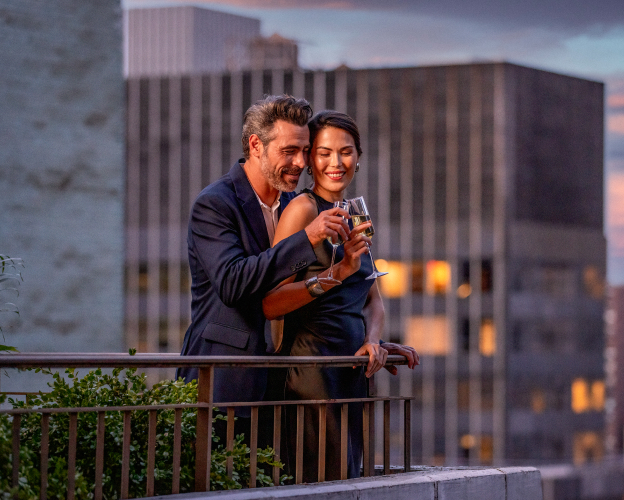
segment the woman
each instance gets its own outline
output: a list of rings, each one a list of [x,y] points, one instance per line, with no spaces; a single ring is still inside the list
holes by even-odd
[[[283,352],[294,356],[335,355],[369,355],[369,363],[365,372],[363,368],[289,368],[284,395],[286,399],[366,398],[366,379],[385,364],[387,353],[379,344],[384,320],[383,304],[375,281],[365,279],[372,271],[371,260],[365,256],[370,239],[361,233],[371,225],[367,223],[352,229],[348,240],[337,251],[333,273],[342,285],[314,284],[315,290],[309,291],[305,281],[314,276],[327,277],[332,251],[330,243],[325,241],[322,248],[315,249],[318,261],[299,274],[283,282],[264,298],[263,307],[266,317],[272,319],[285,315]],[[309,123],[311,148],[309,173],[313,175],[313,185],[288,204],[281,217],[275,233],[274,244],[304,228],[323,210],[330,216],[348,215],[333,207],[333,201],[342,201],[347,187],[358,170],[361,151],[359,133],[355,122],[347,115],[333,111],[321,111]],[[318,481],[318,408],[307,406],[305,412],[303,482]],[[326,480],[340,479],[340,405],[329,405],[327,413]],[[361,403],[349,405],[348,477],[359,477],[363,442]],[[294,449],[292,438],[288,446],[288,460],[292,474],[294,470]],[[289,431],[294,436],[297,426],[289,425]]]

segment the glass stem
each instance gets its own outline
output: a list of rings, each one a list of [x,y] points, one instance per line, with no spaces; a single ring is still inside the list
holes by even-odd
[[[335,257],[337,247],[336,245],[332,245],[332,255],[329,272],[328,278],[330,279],[334,279],[333,274],[333,268]]]
[[[378,271],[375,264],[370,247],[370,246],[367,242],[367,246],[369,251],[369,256],[371,260],[374,272],[376,275],[378,272]]]

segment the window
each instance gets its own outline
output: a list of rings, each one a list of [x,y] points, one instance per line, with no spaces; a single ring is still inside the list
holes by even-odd
[[[387,272],[390,274],[384,276],[380,279],[378,281],[382,295],[389,298],[397,298],[405,295],[408,290],[408,265],[398,261],[387,261],[383,259],[378,259],[374,262],[379,271],[383,272]]]
[[[449,263],[445,261],[432,260],[427,262],[426,267],[426,291],[429,295],[446,294],[450,285],[451,277],[451,271]]]
[[[405,343],[414,347],[420,354],[429,355],[446,355],[449,349],[448,332],[448,323],[447,318],[443,315],[437,315],[433,316],[413,316],[407,319],[405,338]]]
[[[604,453],[603,443],[598,433],[597,432],[586,432],[575,432],[573,440],[573,457],[575,465],[580,465],[589,461],[597,461],[601,459]]]
[[[577,378],[572,382],[571,389],[571,408],[576,413],[582,413],[590,411],[603,411],[605,402],[605,384],[603,380],[596,380],[591,383],[585,379],[581,378]]]

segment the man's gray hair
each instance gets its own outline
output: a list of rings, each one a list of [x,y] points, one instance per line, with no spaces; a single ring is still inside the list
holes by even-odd
[[[252,134],[256,134],[265,148],[274,138],[273,131],[274,125],[277,120],[282,120],[295,125],[302,126],[306,126],[313,114],[312,109],[308,101],[304,99],[300,99],[287,95],[275,96],[277,95],[269,95],[252,105],[246,112],[243,119],[242,140],[243,151],[245,159],[248,160],[250,156],[249,139]]]

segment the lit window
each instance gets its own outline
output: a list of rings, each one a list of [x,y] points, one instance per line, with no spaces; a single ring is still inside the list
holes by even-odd
[[[427,262],[426,267],[426,290],[428,294],[433,295],[446,293],[450,285],[451,277],[451,272],[449,262],[432,260]]]
[[[407,320],[405,336],[406,344],[414,347],[419,354],[430,355],[446,355],[449,349],[448,328],[448,323],[447,318],[443,315],[437,315],[433,316],[412,316]]]
[[[386,297],[393,298],[404,296],[408,290],[408,266],[402,262],[396,261],[387,261],[383,259],[378,259],[374,262],[379,271],[383,272],[387,272],[390,274],[384,276],[378,281],[381,293]]]
[[[575,432],[573,440],[573,456],[575,465],[580,465],[589,461],[597,461],[602,459],[604,452],[603,443],[598,433],[589,431],[587,432]]]
[[[471,287],[468,283],[463,283],[463,284],[459,286],[457,290],[457,294],[459,298],[464,299],[468,297],[471,293],[472,292]]]
[[[488,318],[483,318],[481,324],[479,335],[479,349],[481,354],[488,357],[492,356],[495,352],[496,348],[496,332],[494,322],[493,320]]]
[[[492,463],[493,457],[493,437],[490,435],[482,435],[480,439],[480,459],[481,463]]]
[[[590,407],[590,400],[588,382],[582,378],[577,378],[572,382],[571,391],[572,400],[571,403],[572,410],[576,413],[581,413],[587,411]]]
[[[460,446],[465,449],[469,449],[474,447],[477,443],[477,439],[473,435],[467,434],[460,437]]]
[[[605,402],[605,385],[604,381],[599,380],[593,382],[591,388],[591,405],[592,409],[596,411],[600,411],[604,410]]]
[[[539,389],[534,389],[531,393],[531,407],[534,412],[540,414],[545,410],[546,406],[546,398],[543,390]]]
[[[605,289],[604,281],[597,267],[589,265],[585,267],[583,274],[584,287],[587,293],[592,297],[596,299],[601,299],[604,294],[604,287]]]
[[[593,381],[591,384],[586,380],[582,378],[576,378],[572,384],[572,410],[576,413],[581,413],[589,411],[603,411],[605,404],[605,385],[604,381],[600,380]]]

